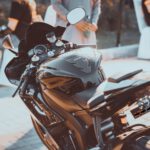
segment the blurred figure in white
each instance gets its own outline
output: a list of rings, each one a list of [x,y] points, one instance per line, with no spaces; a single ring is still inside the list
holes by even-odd
[[[98,26],[97,25],[100,13],[100,10],[101,0],[51,0],[51,5],[56,12],[57,18],[56,17],[56,22],[57,26],[67,27],[62,37],[63,40],[69,41],[76,44],[87,44],[96,45],[96,36],[95,32],[98,30]],[[73,9],[77,8],[79,7],[84,8],[84,9],[86,13],[86,17],[81,21],[74,25],[69,25],[67,19],[67,14]]]

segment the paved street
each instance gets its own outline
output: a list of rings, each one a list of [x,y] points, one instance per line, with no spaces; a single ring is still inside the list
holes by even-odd
[[[0,89],[0,150],[44,150],[46,149],[41,142],[35,133],[35,132],[32,126],[29,113],[22,102],[18,96],[14,98],[10,98],[15,89],[13,88],[1,86]],[[117,73],[115,72],[120,72],[130,70],[141,69],[141,68],[148,72],[150,72],[150,61],[137,60],[136,58],[131,58],[127,59],[113,60],[101,62],[107,77],[110,75]],[[150,119],[150,115],[149,113],[149,117]]]
[[[0,150],[5,150],[3,149],[12,150],[45,150],[45,149],[41,142],[35,133],[35,132],[32,126],[30,116],[26,108],[23,103],[18,96],[14,98],[12,98],[10,97],[14,89],[1,87],[0,94]],[[4,92],[2,91],[7,91],[8,89],[8,92]]]

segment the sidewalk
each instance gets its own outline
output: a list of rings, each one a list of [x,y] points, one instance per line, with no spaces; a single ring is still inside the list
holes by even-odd
[[[0,89],[0,98],[0,122],[0,150],[6,150],[4,149],[11,150],[45,150],[45,149],[42,143],[39,139],[37,135],[36,135],[31,122],[30,115],[26,107],[18,96],[14,97],[16,98],[12,98],[9,96],[10,94],[15,89],[9,88],[0,88],[3,89],[8,90],[11,92],[9,94],[7,93],[3,93],[8,95],[6,96],[5,98],[3,94],[1,97],[2,92]]]
[[[37,136],[32,126],[29,113],[25,106],[18,96],[14,98],[11,98],[11,94],[13,93],[14,89],[15,88],[5,87],[0,87],[0,150],[44,150],[46,149],[41,142]],[[128,58],[126,59],[118,59],[114,60],[102,61],[102,65],[107,77],[118,72],[133,70],[138,69],[142,69],[147,72],[150,72],[150,61],[138,60],[135,58]],[[143,119],[147,119],[147,122],[150,122],[150,119],[148,120],[150,117],[150,113]]]

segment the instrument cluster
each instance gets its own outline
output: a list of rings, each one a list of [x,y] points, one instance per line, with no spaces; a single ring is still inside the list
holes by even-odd
[[[36,45],[33,50],[34,54],[38,56],[39,55],[40,55],[44,54],[48,52],[48,48],[44,45]]]

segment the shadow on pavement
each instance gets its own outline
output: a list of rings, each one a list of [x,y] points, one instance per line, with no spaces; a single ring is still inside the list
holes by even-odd
[[[36,133],[35,134],[35,130],[33,129],[30,130],[19,139],[14,143],[5,149],[6,150],[46,150],[46,149],[43,144],[40,140]]]

